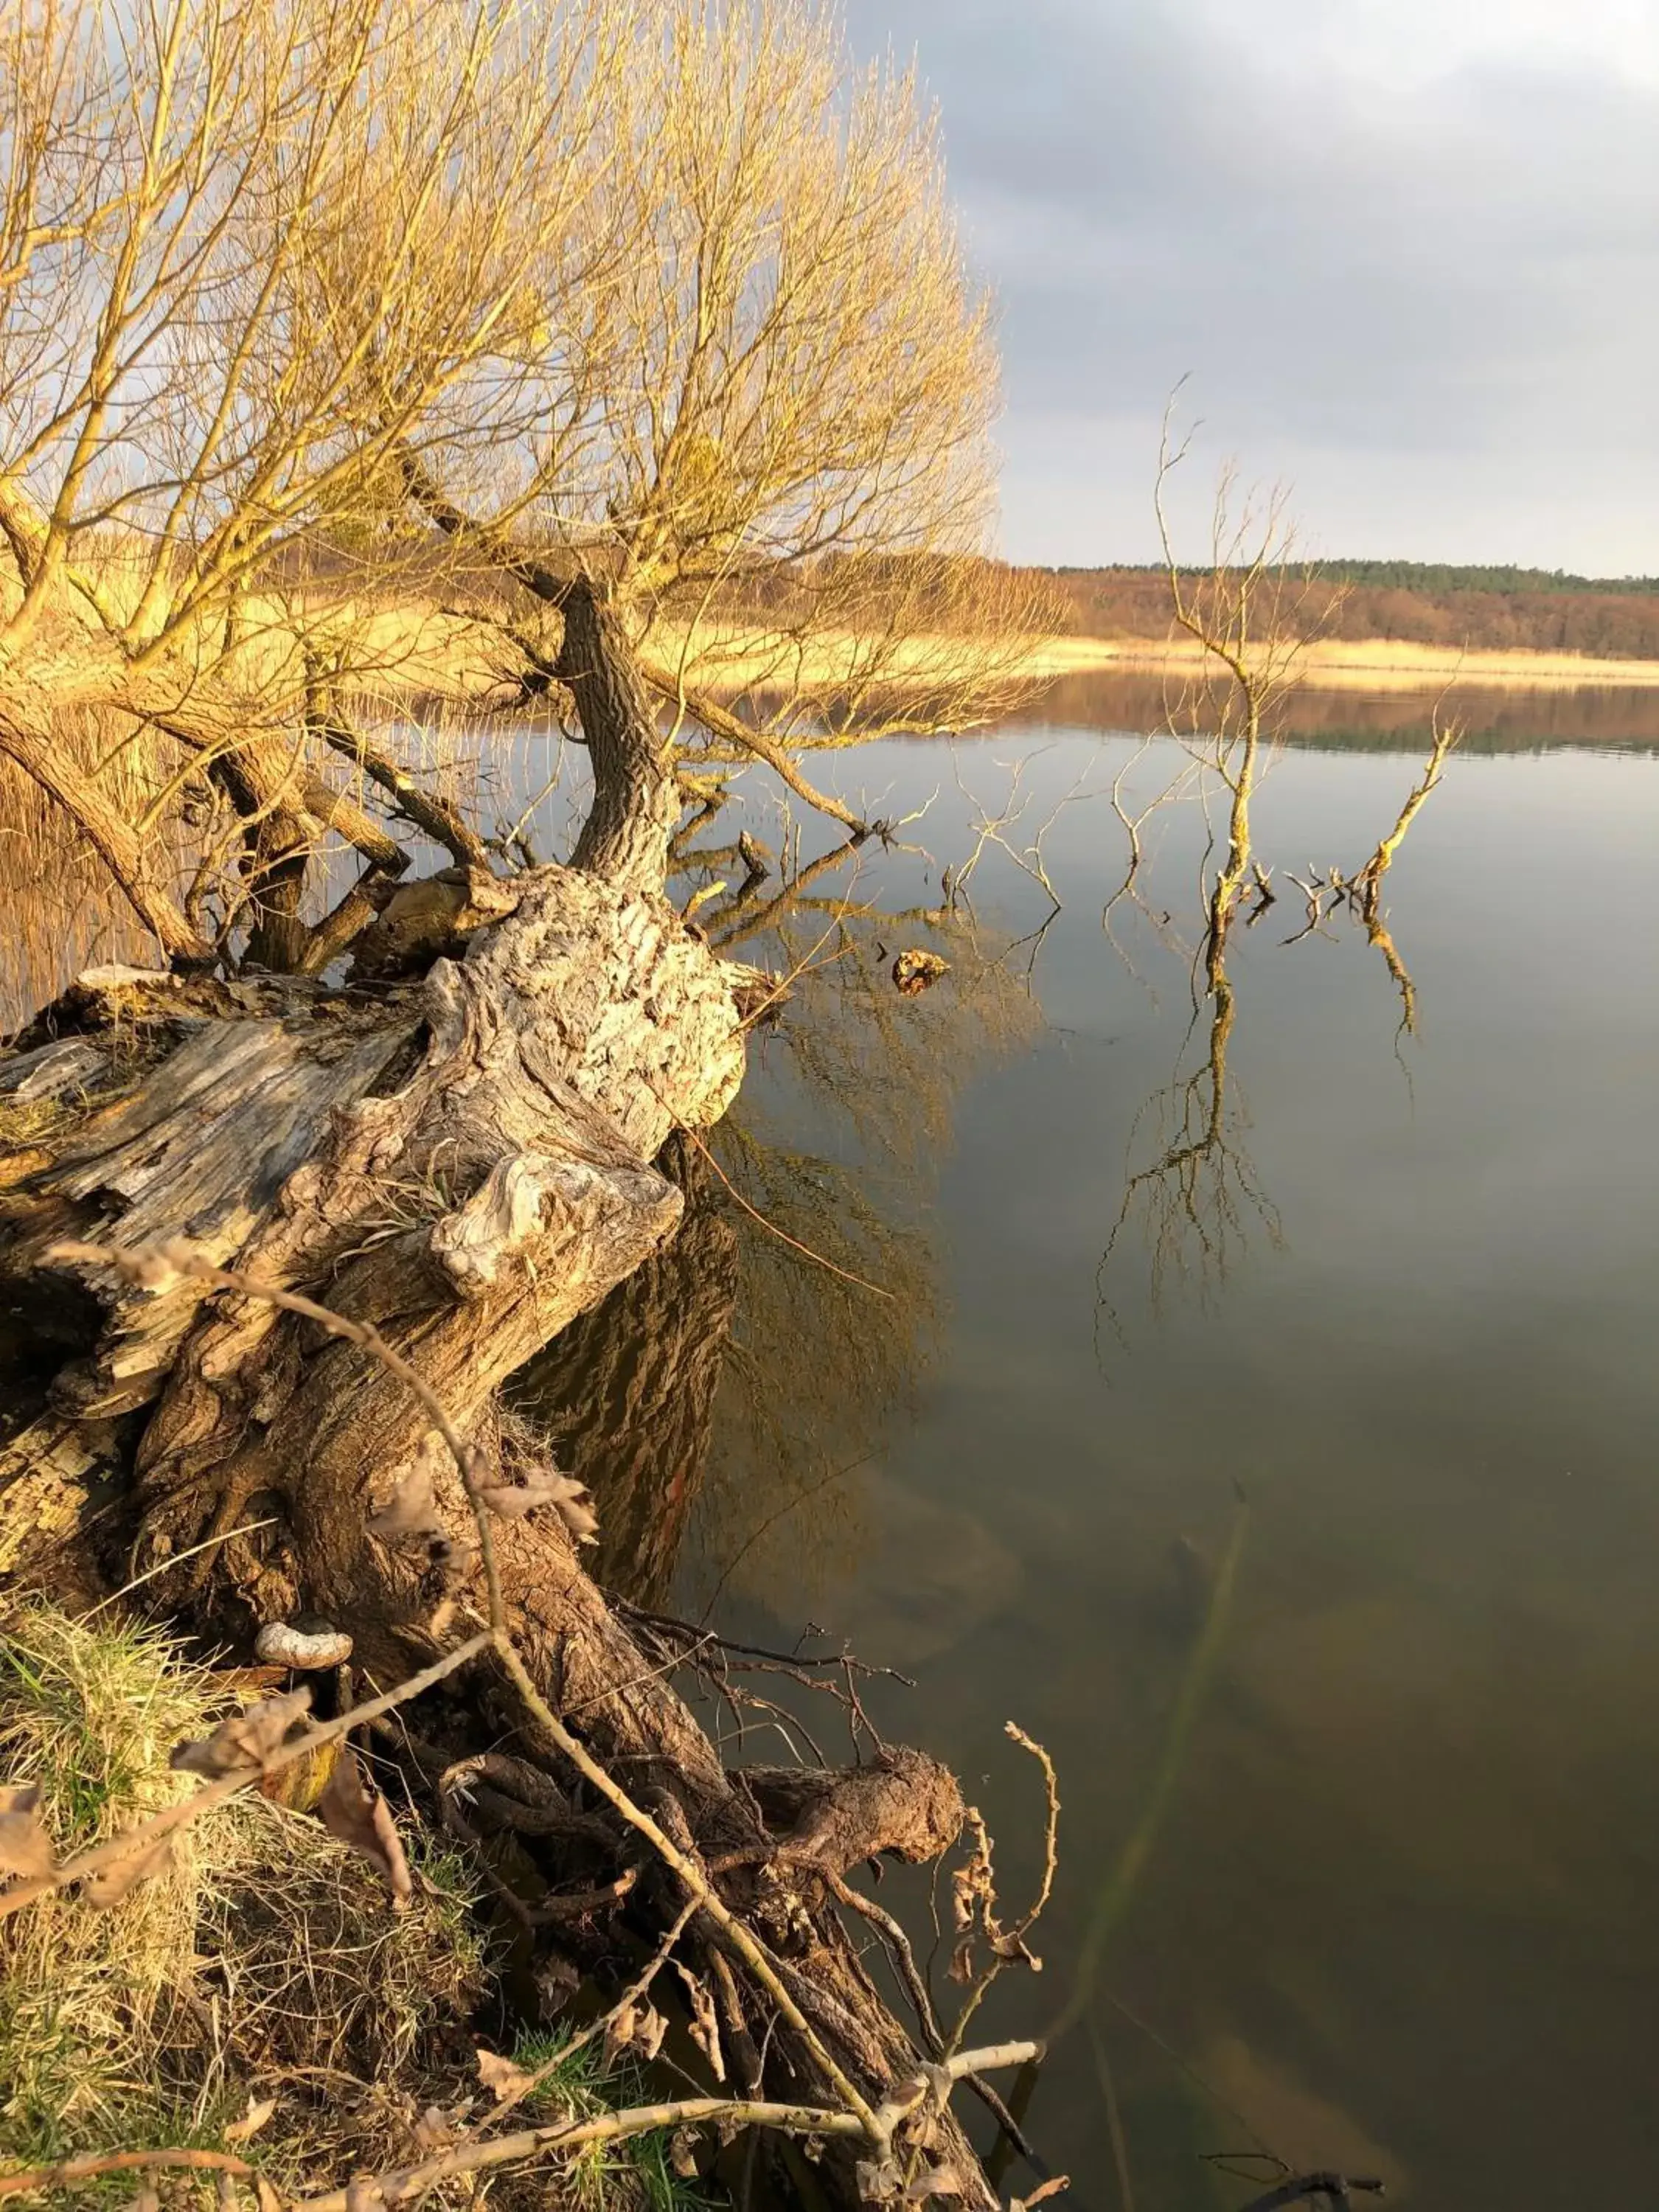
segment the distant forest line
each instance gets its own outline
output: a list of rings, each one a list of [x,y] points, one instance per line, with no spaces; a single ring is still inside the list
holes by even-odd
[[[1553,571],[1382,561],[1318,562],[1307,613],[1321,635],[1350,641],[1377,639],[1490,651],[1567,652],[1613,659],[1659,659],[1659,578],[1588,579]],[[1045,581],[1066,608],[1066,626],[1074,635],[1106,637],[1162,637],[1170,625],[1168,576],[1161,568],[1127,565],[1098,568],[1061,568],[1024,572]]]

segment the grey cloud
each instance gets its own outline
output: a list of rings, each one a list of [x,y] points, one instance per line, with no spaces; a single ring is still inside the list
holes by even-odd
[[[1056,433],[1134,444],[1121,465],[1141,484],[1162,396],[1184,370],[1226,441],[1271,471],[1291,459],[1328,538],[1361,551],[1466,550],[1489,514],[1488,557],[1583,561],[1593,541],[1601,566],[1659,565],[1659,88],[1585,64],[1539,68],[1519,52],[1425,78],[1417,89],[1367,84],[1301,57],[1264,51],[1255,10],[1233,10],[1234,34],[1169,0],[1043,0],[1020,7],[977,0],[854,0],[851,27],[863,51],[914,49],[943,112],[951,170],[973,252],[1000,294],[1008,396],[1009,506],[1025,555],[1047,510],[1024,457],[1052,449]],[[1504,483],[1505,466],[1531,471],[1541,490],[1534,516]],[[1407,545],[1395,507],[1405,480],[1424,488]],[[1053,514],[1053,537],[1078,558],[1076,518]],[[1564,514],[1562,489],[1582,474],[1582,511]],[[1098,544],[1099,557],[1146,550]]]

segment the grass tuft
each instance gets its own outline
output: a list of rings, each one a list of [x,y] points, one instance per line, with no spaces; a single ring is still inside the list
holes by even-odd
[[[252,2095],[277,2098],[278,2112],[256,2143],[260,2163],[288,2188],[330,2186],[355,2166],[397,2162],[423,2103],[449,2094],[472,2052],[466,2026],[489,1982],[467,1867],[405,1826],[418,1896],[408,1913],[392,1913],[379,1876],[313,1820],[245,1791],[182,1832],[168,1869],[103,1912],[65,1893],[0,1921],[0,2164],[29,2166],[84,2152],[191,2143],[216,2148]],[[44,1814],[60,1857],[96,1843],[194,1788],[166,1763],[175,1741],[205,1733],[233,1699],[222,1679],[185,1660],[161,1632],[105,1613],[77,1622],[44,1605],[17,1610],[0,1627],[0,1782],[41,1784]],[[53,2203],[128,2202],[133,2187],[118,2180],[54,2196]]]

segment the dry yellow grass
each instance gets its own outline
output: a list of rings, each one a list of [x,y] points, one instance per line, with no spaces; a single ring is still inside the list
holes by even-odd
[[[475,1916],[476,1873],[403,1809],[397,1814],[418,1877],[410,1908],[394,1912],[380,1875],[322,1825],[250,1790],[225,1801],[175,1834],[167,1865],[103,1911],[61,1891],[0,1922],[0,2166],[9,2176],[82,2154],[181,2147],[225,2150],[252,2101],[273,2106],[246,2154],[288,2200],[338,2185],[349,2173],[409,2163],[420,2149],[417,2120],[428,2106],[465,2110],[477,2091],[476,2029],[488,1998],[492,2039],[501,2034],[499,1954]],[[231,1680],[191,1661],[163,1631],[102,1610],[76,1620],[42,1602],[0,1609],[0,1783],[38,1783],[44,1819],[60,1857],[110,1837],[196,1788],[167,1763],[173,1743],[206,1733],[237,1697]],[[699,2212],[703,2200],[672,2173],[665,2131],[593,2145],[555,2171],[539,2165],[496,2177],[489,2201],[504,2212]],[[630,2063],[609,2064],[594,2047],[554,2068],[538,2109],[589,2114],[644,2100],[650,2086]],[[135,2196],[130,2173],[15,2195],[24,2212],[119,2212]],[[169,2212],[214,2212],[213,2176],[172,2173],[157,2184]],[[514,2050],[526,2065],[556,2060],[572,2028],[521,2033]],[[473,2185],[452,2179],[428,2197],[435,2212],[481,2203]]]
[[[750,690],[767,696],[783,691],[807,697],[833,697],[839,691],[915,690],[931,696],[964,684],[985,660],[985,640],[975,635],[921,630],[892,636],[827,629],[798,639],[777,630],[704,621],[690,638],[684,628],[663,619],[653,625],[641,648],[649,664],[673,683],[683,682],[687,690],[726,697]],[[1050,674],[1039,653],[1031,661],[1028,673],[1037,679]],[[1008,667],[1024,667],[1010,653]]]
[[[318,1822],[246,1792],[179,1832],[167,1867],[105,1911],[61,1892],[0,1923],[0,2165],[24,2167],[82,2153],[187,2143],[218,2148],[250,2095],[276,2097],[278,2116],[260,2138],[260,2159],[290,2185],[325,2185],[353,2163],[400,2154],[422,2097],[448,2087],[471,2063],[465,2023],[489,1980],[482,1944],[471,1919],[471,1879],[461,1863],[404,1825],[423,1880],[413,1910],[393,1913],[379,1876]],[[186,1660],[162,1633],[107,1613],[76,1621],[46,1606],[19,1606],[0,1618],[0,1781],[41,1784],[46,1820],[60,1856],[105,1839],[193,1786],[167,1765],[173,1743],[206,1732],[228,1700],[225,1680]],[[120,2204],[132,2194],[118,2179],[57,2197],[57,2203]],[[179,2185],[179,2203],[200,2203],[202,2193]]]
[[[1297,660],[1302,678],[1323,688],[1420,689],[1455,678],[1479,684],[1550,687],[1579,685],[1659,686],[1659,661],[1598,659],[1564,653],[1468,651],[1392,640],[1322,640],[1310,645]],[[1031,673],[1049,678],[1121,669],[1194,668],[1203,656],[1190,641],[1057,636],[1042,641],[1027,663]]]
[[[1598,659],[1564,653],[1468,651],[1389,640],[1322,640],[1311,643],[1297,659],[1302,679],[1325,688],[1424,689],[1457,677],[1471,684],[1525,686],[1609,685],[1659,688],[1659,661]],[[1099,672],[1196,669],[1204,656],[1189,639],[1118,639],[1054,635],[1034,646],[1021,667],[1036,680]],[[764,684],[776,674],[776,649],[747,645],[741,632],[708,625],[699,634],[692,657],[696,683],[723,694]],[[917,635],[897,641],[883,672],[894,680],[933,680],[969,643],[936,635]],[[866,648],[858,638],[826,635],[811,640],[805,648],[805,683],[819,689],[832,685],[839,672],[855,670]],[[683,641],[664,629],[652,641],[659,663],[672,667]]]

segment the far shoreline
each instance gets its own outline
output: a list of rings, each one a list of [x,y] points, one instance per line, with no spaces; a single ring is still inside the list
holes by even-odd
[[[1449,648],[1393,640],[1322,640],[1297,654],[1293,680],[1299,684],[1328,688],[1420,690],[1462,684],[1548,690],[1588,687],[1659,688],[1659,660],[1599,659],[1567,653],[1475,650],[1455,652]],[[1054,635],[1033,647],[1022,666],[1034,678],[1051,679],[1072,675],[1165,670],[1185,676],[1199,672],[1206,657],[1191,641]]]

